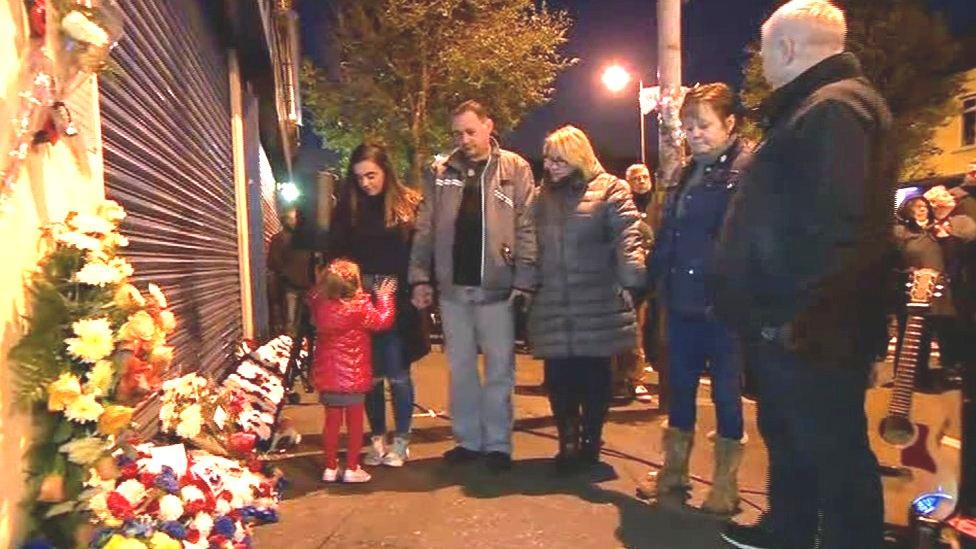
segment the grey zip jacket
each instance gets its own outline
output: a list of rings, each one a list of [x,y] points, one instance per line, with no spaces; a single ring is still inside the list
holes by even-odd
[[[537,244],[531,209],[535,191],[532,173],[528,162],[515,153],[500,149],[495,141],[483,174],[481,183],[483,227],[480,298],[488,302],[506,299],[513,288],[533,291],[536,272]],[[461,202],[464,185],[462,152],[456,151],[440,166],[426,172],[423,181],[423,198],[419,207],[408,275],[411,286],[428,283],[435,285],[443,298],[451,299],[460,296],[459,289],[453,283],[453,252],[455,225]]]

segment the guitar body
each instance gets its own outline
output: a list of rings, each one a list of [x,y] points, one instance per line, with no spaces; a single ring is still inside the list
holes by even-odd
[[[915,394],[912,401],[911,420],[915,434],[904,443],[895,445],[885,440],[881,434],[892,429],[884,424],[890,419],[886,414],[893,393],[892,389],[877,388],[867,391],[866,407],[869,423],[868,430],[869,442],[881,466],[901,468],[905,475],[882,477],[885,501],[885,518],[887,523],[907,526],[909,522],[909,508],[919,495],[943,492],[952,499],[939,498],[937,509],[931,514],[932,518],[943,519],[949,516],[954,509],[958,495],[960,452],[958,448],[943,443],[943,437],[948,434],[958,440],[958,412],[961,400],[960,390],[937,394]],[[904,431],[899,428],[895,432],[900,434]]]

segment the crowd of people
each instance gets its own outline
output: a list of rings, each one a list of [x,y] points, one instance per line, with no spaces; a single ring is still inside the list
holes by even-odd
[[[872,362],[886,351],[891,298],[884,290],[898,243],[911,267],[947,268],[942,237],[968,241],[976,237],[976,214],[955,211],[958,203],[973,204],[971,187],[960,187],[951,217],[934,212],[940,202],[930,195],[909,200],[902,210],[906,217],[891,239],[893,182],[885,147],[891,116],[884,100],[865,77],[855,56],[845,50],[845,14],[828,0],[792,0],[778,9],[762,26],[762,69],[774,92],[764,106],[765,139],[756,147],[739,136],[740,112],[733,89],[720,82],[690,88],[679,111],[690,157],[663,205],[652,200],[653,177],[645,165],[631,166],[624,181],[604,170],[586,133],[568,124],[550,133],[542,146],[544,177],[537,183],[527,160],[497,143],[490,111],[478,101],[465,101],[451,113],[455,149],[427,169],[419,192],[401,183],[385,148],[365,143],[353,151],[331,225],[325,261],[313,280],[300,279],[272,243],[270,267],[284,275],[290,325],[296,324],[296,301],[304,292],[316,333],[312,378],[326,412],[324,481],[366,482],[370,477],[359,462],[364,410],[372,433],[363,464],[401,467],[408,459],[414,391],[409,366],[429,351],[426,310],[438,302],[450,375],[449,398],[455,446],[442,456],[449,465],[480,460],[494,473],[511,469],[516,311],[525,312],[531,353],[544,362],[544,382],[559,437],[553,465],[559,473],[573,473],[598,462],[615,376],[637,387],[642,361],[667,353],[668,368],[661,372],[661,403],[669,415],[663,436],[664,464],[651,491],[660,498],[689,490],[689,457],[694,444],[699,378],[708,373],[716,416],[713,482],[702,509],[721,515],[733,515],[739,507],[738,473],[744,438],[741,397],[744,369],[755,382],[759,428],[769,455],[769,509],[757,526],[729,524],[722,537],[736,547],[881,547],[884,508],[877,462],[868,444],[864,402]],[[336,447],[343,418],[349,431],[347,461],[341,475]],[[386,431],[385,384],[389,383],[395,424],[391,439]]]

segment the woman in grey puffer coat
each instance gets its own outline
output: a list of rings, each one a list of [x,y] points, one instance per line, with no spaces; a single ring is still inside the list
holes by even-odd
[[[627,184],[603,170],[586,135],[576,127],[566,126],[548,135],[544,147],[544,166],[547,174],[534,206],[539,251],[537,263],[539,286],[529,314],[529,339],[535,356],[545,360],[545,382],[559,435],[559,452],[556,457],[557,470],[566,471],[581,460],[585,463],[597,463],[599,455],[602,429],[611,396],[610,357],[633,347],[636,338],[635,297],[641,293],[645,282],[644,257],[639,228],[640,219]]]

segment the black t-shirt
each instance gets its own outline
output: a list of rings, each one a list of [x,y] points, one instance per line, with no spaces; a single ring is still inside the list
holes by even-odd
[[[455,237],[453,249],[453,272],[454,284],[462,286],[480,286],[483,249],[483,227],[482,176],[488,161],[481,161],[468,164],[463,173],[464,187],[460,206],[455,225]]]

